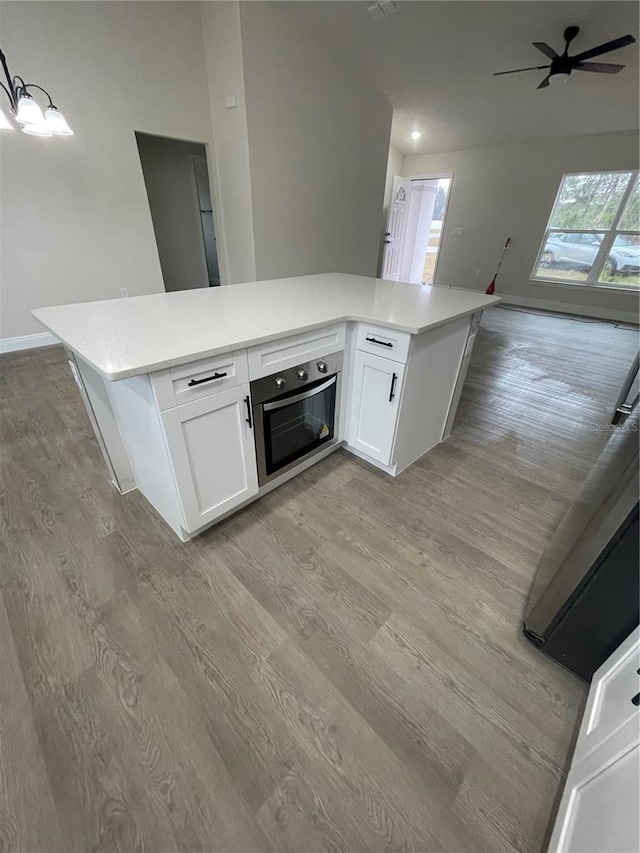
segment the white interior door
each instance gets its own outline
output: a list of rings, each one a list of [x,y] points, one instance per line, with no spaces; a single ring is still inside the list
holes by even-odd
[[[394,176],[386,230],[384,238],[384,247],[382,269],[382,278],[389,280],[400,280],[400,268],[404,245],[411,187],[411,180],[400,176]]]

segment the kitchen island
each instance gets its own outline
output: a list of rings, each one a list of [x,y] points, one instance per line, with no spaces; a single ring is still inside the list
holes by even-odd
[[[466,290],[417,285],[342,274],[323,274],[285,279],[37,309],[32,314],[66,346],[71,367],[98,439],[112,482],[122,493],[137,487],[184,541],[342,446],[394,476],[449,435],[483,308],[499,303],[500,298]]]

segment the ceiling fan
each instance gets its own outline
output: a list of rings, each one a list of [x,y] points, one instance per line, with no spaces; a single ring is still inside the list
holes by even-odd
[[[578,35],[579,26],[570,26],[565,29],[564,33],[565,45],[564,52],[560,55],[551,47],[543,42],[534,42],[533,45],[551,60],[550,64],[494,73],[494,76],[516,73],[523,71],[549,69],[549,73],[537,88],[539,89],[548,87],[550,83],[562,80],[566,81],[573,70],[587,71],[592,72],[614,74],[622,70],[625,66],[620,64],[593,62],[584,61],[618,49],[636,42],[632,35],[626,35],[585,51],[574,56],[568,56],[569,43]]]

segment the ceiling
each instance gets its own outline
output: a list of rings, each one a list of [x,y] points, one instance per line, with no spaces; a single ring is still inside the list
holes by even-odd
[[[628,33],[639,39],[639,6],[634,0],[587,2],[568,0],[502,0],[485,2],[462,0],[398,0],[398,12],[374,21],[365,10],[373,1],[364,2],[308,0],[291,4],[300,15],[336,49],[351,72],[378,91],[394,108],[392,142],[404,155],[465,149],[523,139],[637,129],[639,97],[638,43],[597,59],[625,64],[627,68],[615,75],[574,72],[568,82],[537,91],[536,87],[546,72],[534,71],[494,78],[491,73],[549,62],[531,43],[544,40],[560,53],[564,45],[562,34],[566,25],[577,24],[581,29],[569,52],[574,54]],[[414,129],[423,133],[417,142],[410,138]]]

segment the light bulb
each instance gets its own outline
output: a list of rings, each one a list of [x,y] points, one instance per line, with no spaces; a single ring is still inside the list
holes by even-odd
[[[413,131],[411,134],[411,138],[415,140],[419,139],[420,138],[422,134],[418,131]]]
[[[24,94],[19,98],[16,113],[16,118],[22,124],[38,125],[44,122],[44,116],[40,107],[34,99],[29,94]]]
[[[46,125],[43,121],[38,123],[26,123],[22,125],[21,129],[23,133],[30,135],[45,137],[50,137],[54,134],[46,127]]]
[[[73,132],[63,115],[58,110],[55,106],[50,105],[45,112],[45,125],[48,131],[56,135],[73,135]]]
[[[549,84],[556,84],[562,82],[566,83],[570,77],[570,73],[563,72],[560,72],[550,75],[549,80]]]
[[[0,110],[0,130],[14,130],[13,125],[11,124],[2,110]]]

